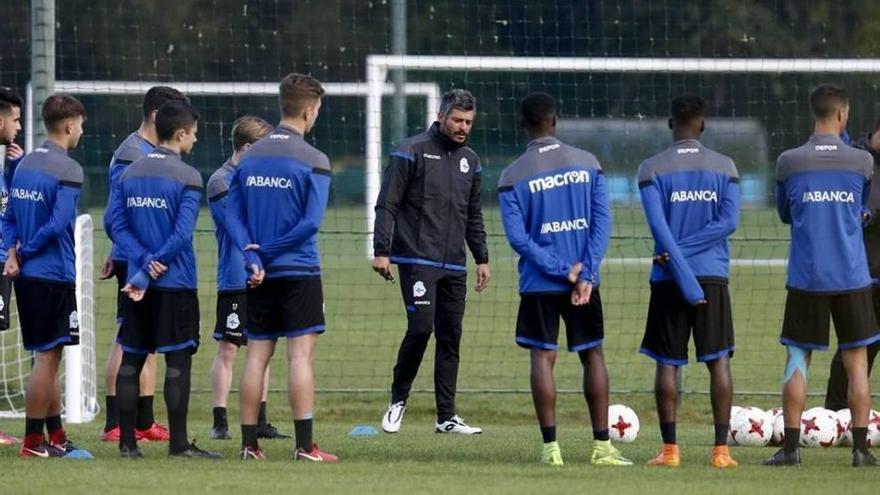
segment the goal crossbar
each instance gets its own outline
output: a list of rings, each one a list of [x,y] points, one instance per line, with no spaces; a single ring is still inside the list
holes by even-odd
[[[367,80],[365,145],[366,155],[365,185],[366,193],[365,211],[367,238],[367,255],[372,256],[373,227],[375,219],[375,206],[380,187],[382,155],[382,101],[389,69],[399,69],[410,71],[451,71],[492,72],[505,71],[528,72],[592,72],[615,73],[753,73],[774,74],[797,73],[880,73],[880,59],[810,58],[660,58],[638,57],[542,57],[383,55],[368,55],[366,71]],[[428,111],[428,116],[437,111],[436,107]]]

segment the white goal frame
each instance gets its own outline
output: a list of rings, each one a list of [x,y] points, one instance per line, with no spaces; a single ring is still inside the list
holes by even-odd
[[[63,380],[64,386],[62,394],[63,414],[67,423],[74,424],[92,422],[100,411],[97,393],[97,374],[96,333],[94,313],[95,298],[93,224],[91,216],[83,214],[77,218],[75,224],[76,286],[76,301],[80,332],[80,344],[75,346],[65,346],[63,353]],[[27,362],[27,351],[20,348],[11,353],[19,363],[17,380],[22,395],[27,381],[26,377],[30,370],[20,364]],[[12,401],[8,399],[3,406],[11,408],[0,412],[0,418],[23,418],[25,413],[24,407],[14,408]],[[17,321],[13,321],[15,326],[6,332],[17,332],[16,338],[20,346],[20,328]],[[4,376],[4,381],[10,381],[9,376]],[[86,238],[91,242],[82,242]]]
[[[382,164],[382,112],[381,99],[389,70],[400,69],[408,71],[532,72],[673,73],[760,73],[773,74],[796,73],[880,73],[880,59],[830,59],[808,58],[803,59],[743,58],[700,58],[554,57],[372,55],[371,55],[367,59],[367,119],[365,132],[366,166],[365,176],[366,200],[365,209],[368,257],[372,257],[372,244],[375,207],[380,187]],[[428,115],[432,118],[439,108],[428,109]]]
[[[278,96],[278,83],[228,82],[179,82],[137,81],[61,80],[55,82],[54,92],[84,95],[142,95],[150,88],[157,85],[169,85],[188,95],[229,96],[251,95],[256,96]],[[439,104],[440,90],[437,84],[426,82],[406,82],[404,86],[404,93],[408,96],[424,97],[428,126],[434,119],[433,113]],[[341,96],[367,97],[371,89],[363,82],[321,82],[327,96]],[[33,138],[33,91],[30,83],[26,86],[25,135],[25,148],[28,153],[34,148]],[[396,86],[388,82],[379,88],[380,94],[379,98],[380,102],[383,95],[394,95]]]

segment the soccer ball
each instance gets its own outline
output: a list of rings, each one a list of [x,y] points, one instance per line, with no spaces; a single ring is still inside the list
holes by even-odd
[[[782,444],[784,439],[784,420],[781,406],[768,410],[767,412],[771,417],[772,432],[770,441],[770,445],[778,446]]]
[[[867,443],[869,447],[876,447],[880,446],[880,413],[876,410],[871,410],[869,416],[867,439]]]
[[[733,437],[732,430],[733,432],[732,423],[733,418],[744,408],[737,406],[732,406],[731,409],[729,419],[730,417],[730,422],[727,441],[728,445],[736,445],[736,441]]]
[[[835,412],[819,407],[808,409],[803,414],[801,420],[801,429],[800,444],[804,447],[820,447],[827,448],[835,445],[838,437],[838,418]]]
[[[781,412],[773,418],[772,426],[773,432],[771,438],[771,443],[774,445],[783,445],[785,437],[785,431],[784,416]]]
[[[763,446],[768,444],[771,438],[772,432],[772,418],[767,412],[755,407],[745,407],[731,420],[731,434],[737,444],[745,446]]]
[[[850,409],[847,408],[837,411],[838,421],[838,446],[852,446],[851,418],[851,413]]]
[[[626,443],[631,443],[637,438],[640,427],[639,419],[635,412],[630,408],[621,404],[615,404],[610,406],[608,411],[609,433],[611,440]]]

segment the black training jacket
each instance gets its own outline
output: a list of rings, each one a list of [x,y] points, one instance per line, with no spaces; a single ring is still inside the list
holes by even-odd
[[[477,264],[488,263],[488,252],[481,208],[480,190],[481,170],[478,156],[471,148],[454,142],[440,131],[439,123],[435,122],[426,132],[406,139],[391,153],[390,162],[384,173],[381,188],[375,209],[376,215],[374,230],[374,256],[390,256],[392,263],[427,265],[445,269],[464,271],[466,263],[465,241]]]
[[[871,154],[874,160],[874,178],[872,181],[870,193],[867,206],[871,216],[870,220],[864,230],[864,240],[870,275],[873,278],[876,285],[880,280],[880,174],[880,153],[872,149],[870,145],[870,134],[852,143],[854,147],[867,151]]]

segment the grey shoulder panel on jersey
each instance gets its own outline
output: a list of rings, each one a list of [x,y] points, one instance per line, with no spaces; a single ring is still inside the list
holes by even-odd
[[[225,194],[228,190],[230,176],[235,172],[235,168],[227,161],[210,176],[207,184],[206,191],[209,201],[218,196]]]
[[[182,161],[179,157],[154,151],[128,166],[123,175],[122,180],[139,177],[157,178],[177,181],[187,188],[202,189],[202,181],[201,174],[194,168]]]
[[[657,176],[669,173],[695,171],[708,171],[726,175],[733,179],[738,179],[738,172],[731,158],[703,146],[685,143],[671,146],[665,150],[647,159],[640,164],[637,174],[637,182],[641,185],[651,181]]]
[[[777,158],[776,180],[781,183],[791,176],[799,173],[825,171],[847,172],[861,174],[867,179],[871,179],[873,172],[873,158],[868,152],[846,145],[841,145],[836,152],[824,152],[817,149],[821,145],[814,142],[809,142],[801,146],[785,151]]]
[[[512,187],[524,179],[546,172],[562,168],[573,168],[573,167],[602,170],[598,161],[593,154],[561,142],[553,142],[544,147],[534,146],[530,147],[503,171],[499,180],[499,189]]]
[[[122,162],[130,164],[139,159],[143,156],[140,146],[140,139],[135,133],[131,133],[119,146],[114,153],[114,162]]]
[[[84,178],[84,173],[82,167],[75,159],[65,156],[65,159],[59,162],[59,169],[57,172],[57,178],[62,184],[75,187],[79,187],[82,185]]]

